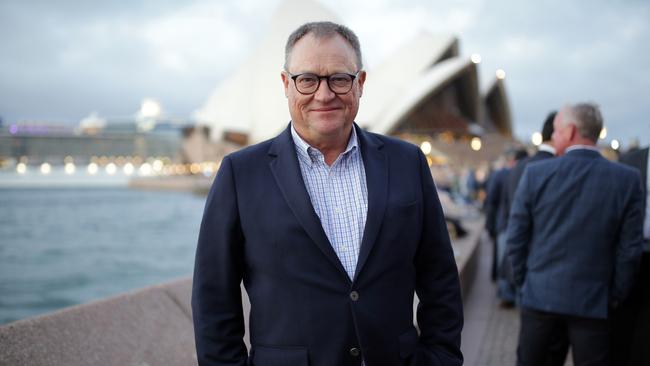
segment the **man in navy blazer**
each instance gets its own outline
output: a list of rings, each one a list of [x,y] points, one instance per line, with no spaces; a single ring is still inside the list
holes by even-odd
[[[198,361],[200,365],[331,366],[461,365],[460,338],[462,310],[458,275],[444,217],[426,159],[416,146],[388,137],[365,132],[354,123],[366,75],[362,68],[359,39],[347,28],[330,22],[307,23],[292,33],[287,42],[285,67],[282,77],[292,120],[286,130],[271,140],[243,149],[224,158],[207,200],[197,248],[192,303]],[[240,288],[242,280],[250,301],[250,353],[242,340],[245,331]],[[420,300],[417,312],[418,331],[413,324],[414,291]]]
[[[627,295],[632,285],[642,250],[642,199],[639,173],[633,169],[604,159],[595,147],[603,123],[599,108],[591,103],[564,107],[556,117],[554,123],[553,143],[561,157],[530,164],[525,170],[517,189],[511,211],[508,229],[508,252],[512,261],[515,280],[522,288],[521,325],[517,355],[518,365],[542,365],[555,334],[567,334],[571,345],[575,365],[610,365],[608,310],[618,305]]]

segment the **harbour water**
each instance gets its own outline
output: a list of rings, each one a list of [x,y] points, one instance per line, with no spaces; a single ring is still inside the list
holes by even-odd
[[[188,275],[192,272],[196,243],[205,197],[188,193],[136,191],[125,188],[0,189],[0,324],[44,313]]]

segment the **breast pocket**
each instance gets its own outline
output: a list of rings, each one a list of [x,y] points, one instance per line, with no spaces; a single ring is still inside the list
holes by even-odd
[[[416,200],[412,202],[404,204],[392,204],[394,205],[389,204],[386,210],[386,217],[396,219],[412,217],[417,211],[419,207],[419,201]]]
[[[255,346],[252,353],[252,366],[309,366],[307,348],[303,347],[279,347],[259,346]]]

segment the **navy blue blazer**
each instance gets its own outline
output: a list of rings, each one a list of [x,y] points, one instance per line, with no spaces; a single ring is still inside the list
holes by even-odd
[[[547,151],[539,150],[532,156],[527,157],[520,160],[517,163],[510,171],[507,180],[506,186],[507,186],[505,195],[506,199],[505,226],[507,227],[510,210],[518,184],[525,169],[528,164],[552,158],[555,155]]]
[[[620,302],[629,292],[642,252],[642,199],[639,173],[633,169],[607,160],[596,151],[585,149],[576,149],[562,157],[529,164],[525,170],[517,189],[512,207],[508,228],[507,251],[512,261],[515,280],[522,288],[522,305],[536,310],[593,318],[607,318],[609,305]]]
[[[200,365],[317,366],[359,366],[363,357],[367,366],[424,365],[461,365],[460,336],[462,325],[462,309],[458,274],[442,210],[426,160],[416,146],[391,138],[362,131],[356,126],[366,173],[369,201],[367,219],[354,280],[350,280],[327,238],[304,185],[289,128],[277,137],[234,153],[224,158],[207,200],[197,248],[193,287],[192,304],[198,361]],[[244,330],[240,286],[242,280],[251,302],[250,323],[251,350],[249,355],[243,341]],[[414,290],[421,301],[417,311],[420,335],[413,324]]]

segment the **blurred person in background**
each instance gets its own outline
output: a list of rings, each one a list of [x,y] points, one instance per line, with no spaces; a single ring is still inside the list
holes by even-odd
[[[511,148],[505,152],[503,156],[505,163],[502,168],[494,171],[489,177],[486,184],[487,188],[486,198],[484,204],[486,216],[486,229],[493,243],[493,256],[491,272],[494,281],[503,286],[498,288],[498,295],[505,306],[513,306],[515,299],[515,292],[501,280],[500,272],[501,264],[503,260],[505,251],[505,231],[507,227],[507,202],[506,191],[508,178],[510,171],[516,162],[527,156],[526,150]]]
[[[593,104],[582,103],[562,108],[554,119],[553,145],[561,157],[530,164],[525,169],[515,195],[510,215],[507,244],[508,254],[512,261],[514,278],[521,289],[521,324],[517,353],[518,366],[545,365],[552,341],[561,333],[569,339],[575,366],[620,364],[610,357],[610,312],[624,300],[632,286],[642,251],[643,238],[642,231],[643,218],[641,180],[638,172],[621,164],[611,162],[602,157],[595,145],[604,123],[599,108]]]
[[[620,162],[638,169],[641,175],[643,192],[643,206],[645,210],[645,214],[643,226],[644,246],[639,273],[635,284],[629,296],[614,314],[613,323],[613,332],[612,336],[614,357],[620,361],[620,365],[628,366],[641,365],[650,365],[650,347],[648,347],[648,338],[650,334],[650,196],[650,178],[647,172],[650,170],[649,147],[641,148],[635,147],[620,157]]]

